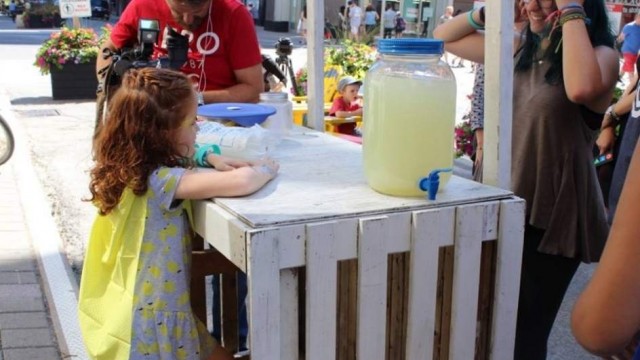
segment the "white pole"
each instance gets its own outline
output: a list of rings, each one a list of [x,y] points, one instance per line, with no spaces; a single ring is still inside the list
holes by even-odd
[[[384,19],[386,8],[386,4],[387,4],[386,0],[382,0],[381,10],[380,17],[380,38],[384,38]]]
[[[308,14],[308,21],[307,34],[308,44],[307,48],[308,70],[308,92],[307,97],[308,109],[307,113],[308,119],[308,124],[311,124],[313,128],[319,131],[324,131],[324,101],[323,74],[324,62],[323,58],[324,52],[323,32],[324,22],[324,2],[321,0],[308,0],[307,6]]]
[[[513,81],[514,68],[513,64],[514,26],[514,6],[512,1],[507,0],[485,2],[486,6],[485,63],[484,147],[483,162],[483,183],[506,189],[511,189],[511,152]]]

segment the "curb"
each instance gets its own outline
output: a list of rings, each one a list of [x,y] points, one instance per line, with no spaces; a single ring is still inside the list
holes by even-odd
[[[28,139],[22,126],[14,116],[9,99],[5,93],[0,93],[0,112],[9,125],[13,133],[16,144],[11,163],[15,173],[15,178],[21,180],[16,183],[23,208],[29,234],[37,259],[38,266],[42,279],[43,292],[46,297],[59,349],[64,358],[71,357],[75,359],[88,359],[82,339],[77,314],[77,299],[78,287],[72,272],[62,250],[62,243],[57,226],[52,216],[51,205],[46,197],[38,176],[35,171],[30,157],[27,143]]]

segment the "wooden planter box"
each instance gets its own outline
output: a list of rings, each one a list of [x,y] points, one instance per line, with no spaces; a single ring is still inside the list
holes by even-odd
[[[89,99],[96,99],[97,80],[95,71],[96,67],[95,60],[91,62],[80,64],[66,64],[60,69],[53,67],[51,69],[51,74],[52,96],[54,100]]]

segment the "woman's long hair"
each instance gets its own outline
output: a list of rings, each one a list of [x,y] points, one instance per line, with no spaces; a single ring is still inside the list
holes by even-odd
[[[553,28],[550,34],[544,36],[550,36],[550,43],[541,58],[536,58],[542,38],[538,35],[531,32],[530,27],[527,25],[525,30],[524,41],[520,49],[518,49],[515,68],[516,71],[524,71],[530,69],[534,62],[543,60],[551,63],[550,67],[545,76],[545,80],[550,84],[559,84],[563,81],[562,66],[562,27],[557,23],[557,27]],[[615,36],[610,26],[606,11],[604,0],[585,0],[583,5],[586,15],[590,22],[587,26],[587,30],[592,46],[607,46],[613,48],[614,44]]]
[[[143,195],[147,191],[149,174],[160,166],[184,166],[184,161],[176,150],[177,131],[187,118],[189,109],[189,103],[196,100],[190,80],[185,75],[173,70],[148,68],[129,70],[124,76],[120,87],[110,100],[106,122],[94,141],[95,165],[90,172],[90,189],[92,196],[89,200],[95,203],[101,214],[108,214],[118,203],[125,187],[129,187],[137,195]]]

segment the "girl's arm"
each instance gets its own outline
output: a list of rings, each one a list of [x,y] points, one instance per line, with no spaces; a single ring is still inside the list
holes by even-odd
[[[619,61],[618,55],[614,49],[606,46],[593,47],[589,38],[585,21],[579,20],[571,20],[562,25],[562,39],[563,75],[566,92],[568,97],[572,102],[584,105],[596,112],[602,112],[608,107],[618,75]],[[557,0],[558,9],[571,4],[582,4],[583,1],[567,0]]]
[[[177,187],[175,197],[177,199],[208,199],[214,197],[231,197],[248,195],[258,190],[262,187],[269,181],[276,176],[279,166],[275,161],[268,159],[253,164],[253,166],[246,166],[228,171],[219,172],[217,171],[201,171],[197,172],[188,170],[182,177]]]
[[[594,354],[603,355],[613,354],[623,348],[632,337],[640,328],[640,225],[638,221],[638,213],[640,213],[640,156],[640,146],[636,146],[623,189],[610,234],[600,262],[589,284],[576,303],[572,313],[572,329],[576,338],[581,345]]]

